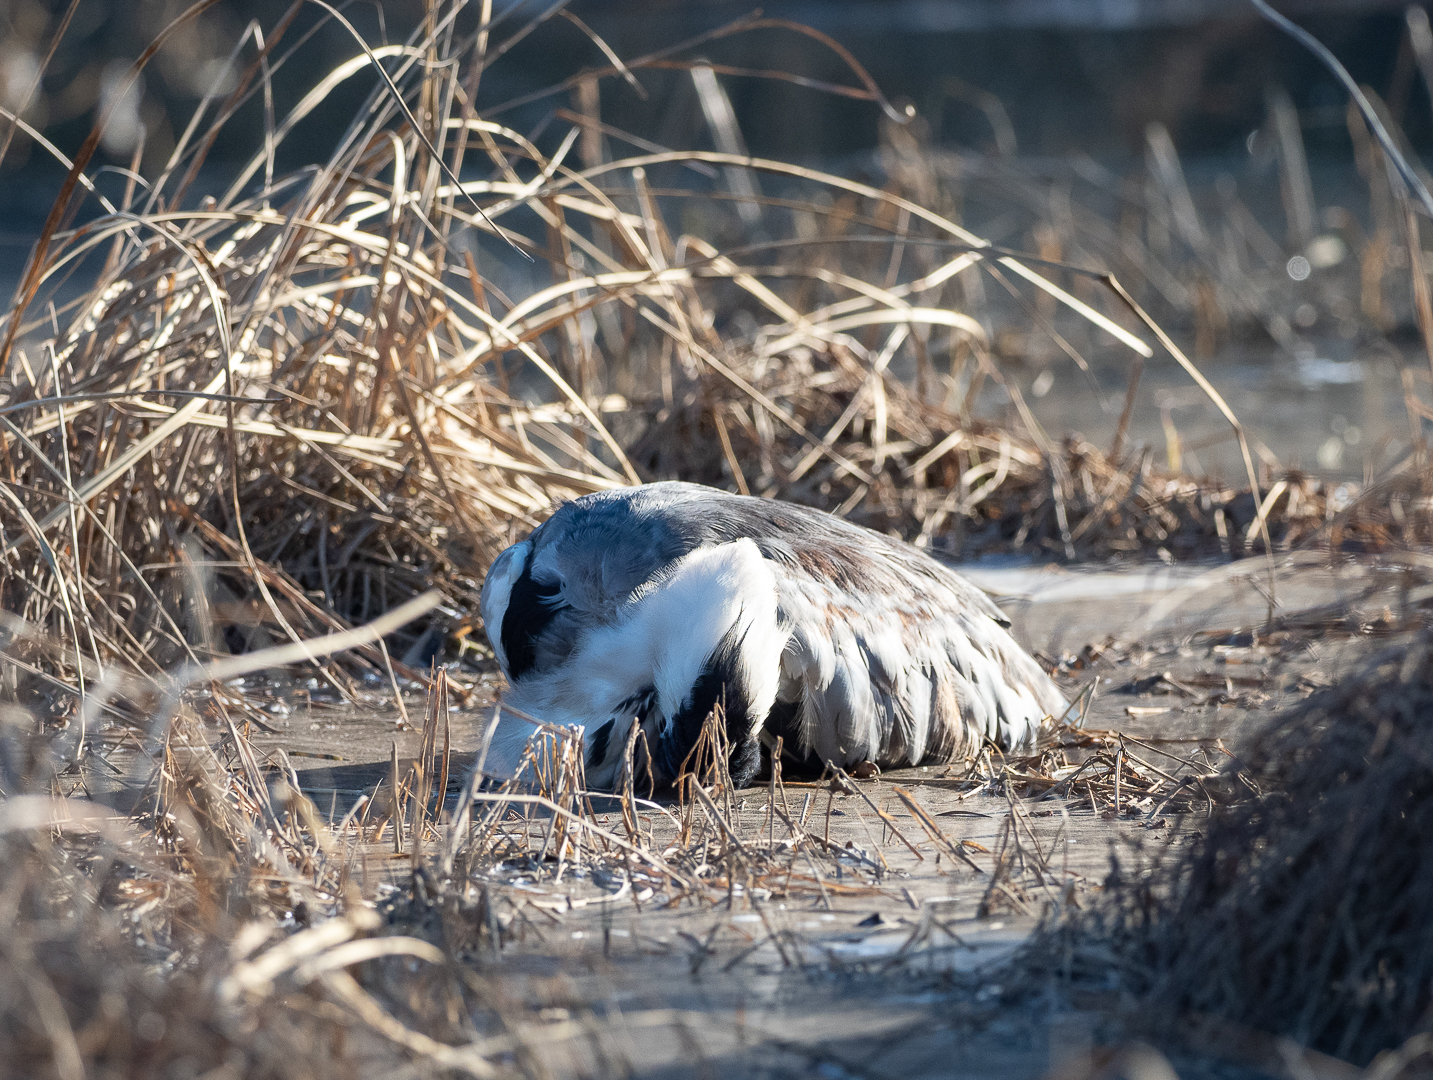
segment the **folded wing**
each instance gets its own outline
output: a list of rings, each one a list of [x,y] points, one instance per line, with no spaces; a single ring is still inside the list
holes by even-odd
[[[679,483],[662,483],[587,496],[568,505],[496,561],[484,585],[483,614],[498,658],[514,689],[510,699],[553,714],[543,719],[602,727],[604,756],[616,736],[612,713],[640,701],[645,712],[635,719],[676,736],[671,720],[694,710],[722,679],[758,714],[739,718],[732,744],[762,725],[800,757],[848,766],[868,759],[887,766],[950,761],[975,754],[986,738],[1007,749],[1031,745],[1041,720],[1064,709],[1065,701],[1048,676],[1008,633],[1008,623],[989,598],[945,566],[913,547],[816,510]]]

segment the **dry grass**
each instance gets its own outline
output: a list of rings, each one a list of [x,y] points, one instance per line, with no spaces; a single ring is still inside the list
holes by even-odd
[[[424,623],[474,636],[478,583],[490,557],[567,497],[640,480],[677,477],[818,505],[953,554],[1029,550],[1072,559],[1165,548],[1177,555],[1422,544],[1433,536],[1433,500],[1417,458],[1356,502],[1301,474],[1255,474],[1232,486],[1159,471],[1152,451],[1120,437],[1108,453],[1081,439],[1053,440],[1034,419],[991,329],[1002,318],[1050,329],[1077,364],[1094,349],[1136,359],[1163,347],[1203,378],[1135,301],[1174,273],[1157,252],[1119,263],[1086,246],[1040,247],[1046,263],[995,249],[961,227],[948,179],[852,61],[853,93],[887,108],[887,179],[881,187],[740,153],[739,131],[712,131],[730,152],[643,150],[613,158],[626,136],[600,127],[596,74],[577,78],[579,109],[539,139],[482,118],[480,75],[504,51],[485,26],[460,35],[438,10],[414,38],[329,74],[272,132],[228,191],[200,198],[194,180],[226,115],[263,88],[264,64],[250,61],[226,101],[206,101],[162,174],[73,225],[96,140],[83,148],[37,248],[0,346],[9,397],[0,414],[0,605],[4,611],[0,913],[23,930],[0,943],[0,1059],[36,1076],[320,1076],[413,1063],[417,1072],[541,1075],[527,1030],[481,958],[526,926],[530,908],[498,899],[496,884],[524,877],[553,889],[574,875],[639,904],[756,905],[775,895],[816,899],[883,888],[889,844],[987,874],[986,910],[1057,911],[1064,902],[1020,800],[1049,793],[1120,814],[1184,809],[1208,795],[1209,761],[1173,761],[1120,735],[1058,724],[1031,760],[982,759],[955,782],[1011,798],[998,851],[969,850],[901,795],[919,836],[869,803],[870,848],[835,847],[821,826],[831,789],[772,778],[763,820],[740,819],[715,725],[670,806],[645,799],[637,767],[617,801],[593,807],[573,733],[544,728],[522,780],[495,790],[462,789],[446,725],[449,697],[468,691],[428,664]],[[266,716],[236,677],[296,662],[352,703],[374,688],[426,687],[423,752],[335,823],[318,814],[284,755],[260,756],[247,736]],[[272,151],[335,83],[377,62],[388,72],[329,162],[276,178]],[[405,891],[376,908],[367,870],[384,850],[408,859]],[[132,806],[100,811],[83,789],[94,769],[122,770]],[[628,66],[686,66],[717,117],[721,84],[679,49]],[[1000,425],[974,413],[994,385],[1018,420]],[[764,927],[784,963],[804,964],[801,941]],[[266,60],[283,56],[287,19],[264,36]],[[791,29],[746,19],[728,33]],[[1091,274],[1053,264],[1090,255]]]
[[[834,957],[779,921],[768,921],[768,900],[830,904],[893,891],[886,851],[899,843],[921,860],[945,858],[955,874],[988,877],[1001,905],[1039,909],[1054,877],[1043,855],[1017,854],[1021,811],[1012,805],[1007,830],[1015,847],[993,853],[948,837],[902,788],[894,788],[921,832],[910,836],[849,777],[789,786],[775,770],[762,814],[743,814],[725,767],[724,724],[714,714],[669,804],[643,799],[636,752],[623,791],[613,799],[584,791],[580,733],[544,728],[517,778],[495,789],[465,782],[454,806],[445,788],[455,768],[440,719],[447,715],[446,677],[440,673],[428,700],[421,755],[333,823],[316,811],[282,752],[263,757],[233,725],[219,739],[192,715],[178,717],[135,811],[121,816],[80,797],[56,798],[48,789],[74,783],[54,771],[45,741],[12,733],[0,836],[9,870],[1,899],[15,929],[1,950],[0,1053],[26,1076],[200,1075],[219,1067],[236,1076],[328,1076],[358,1068],[375,1075],[411,1061],[421,1074],[544,1075],[539,1047],[589,1033],[580,1023],[566,1034],[530,1020],[531,1009],[495,966],[504,949],[543,934],[552,914],[585,907],[759,912],[764,927],[750,946],[723,961],[727,971],[768,945],[786,967],[824,969]],[[869,847],[829,839],[835,791],[859,794],[866,807],[844,804],[866,827]],[[927,918],[882,969],[950,947],[938,922]],[[693,974],[714,954],[708,941],[692,947]]]
[[[1318,693],[1262,728],[1218,780],[1230,798],[1187,820],[1187,843],[1168,849],[1151,870],[1115,873],[1096,907],[1058,935],[1068,974],[1111,973],[1147,1005],[1142,1023],[1179,1027],[1195,1042],[1210,1024],[1291,1037],[1297,1044],[1362,1064],[1375,1059],[1370,1075],[1393,1076],[1429,1052],[1433,958],[1428,939],[1433,863],[1428,816],[1433,805],[1433,750],[1430,746],[1430,642],[1426,631],[1373,657],[1356,676]]]

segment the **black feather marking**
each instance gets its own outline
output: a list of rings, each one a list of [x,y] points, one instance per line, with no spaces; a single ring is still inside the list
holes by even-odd
[[[591,765],[596,765],[605,760],[611,735],[615,725],[615,720],[609,720],[592,732],[588,755],[588,760]]]
[[[815,776],[821,772],[824,766],[816,754],[814,748],[804,744],[801,728],[801,701],[785,702],[777,700],[762,729],[773,739],[781,739],[783,748],[782,766],[786,776]]]
[[[731,751],[729,766],[733,782],[740,788],[753,779],[760,767],[759,743],[754,734],[751,694],[742,677],[739,659],[742,640],[728,633],[719,644],[693,685],[685,706],[672,717],[656,752],[655,771],[662,784],[674,783],[683,762],[696,744],[706,719],[719,702],[723,705]]]
[[[536,664],[536,644],[538,638],[565,605],[552,603],[559,591],[558,583],[542,583],[535,580],[531,572],[534,553],[529,553],[523,572],[511,589],[507,610],[502,623],[501,638],[508,662],[508,677],[516,681]]]
[[[773,739],[782,738],[787,752],[795,752],[801,745],[800,717],[801,701],[785,702],[778,700],[774,704],[763,728]]]
[[[619,703],[613,711],[616,716],[623,717],[635,717],[639,723],[646,720],[657,699],[657,690],[650,686]]]
[[[613,711],[613,718],[602,724],[591,733],[588,757],[589,764],[594,766],[605,760],[616,719],[634,718],[639,725],[646,720],[657,701],[657,690],[650,686],[619,703]]]

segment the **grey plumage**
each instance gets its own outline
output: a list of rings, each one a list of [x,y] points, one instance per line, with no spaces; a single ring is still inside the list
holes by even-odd
[[[589,781],[595,788],[614,785],[632,720],[642,723],[659,783],[672,780],[713,702],[724,699],[736,779],[750,779],[760,761],[755,739],[763,728],[782,737],[794,754],[847,767],[868,759],[887,767],[956,760],[976,753],[986,737],[1007,750],[1031,744],[1042,718],[1066,708],[1059,690],[1007,632],[1008,623],[988,597],[938,561],[914,547],[813,509],[681,483],[661,483],[589,495],[563,507],[524,541],[498,556],[483,587],[483,613],[487,631],[511,686],[506,702],[541,720],[582,724],[588,732]],[[513,766],[531,728],[504,718],[494,743],[495,761]]]

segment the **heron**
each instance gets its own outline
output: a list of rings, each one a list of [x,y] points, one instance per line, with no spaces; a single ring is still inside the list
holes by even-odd
[[[490,644],[508,683],[484,767],[489,776],[512,775],[534,730],[529,720],[582,729],[588,787],[614,791],[639,734],[654,784],[673,785],[714,709],[724,724],[733,783],[750,784],[762,768],[761,742],[777,739],[797,764],[854,768],[871,761],[881,768],[949,763],[977,756],[989,741],[1006,752],[1031,747],[1044,718],[1062,713],[1067,703],[1049,675],[1010,635],[1010,622],[987,595],[923,550],[814,508],[681,482],[661,482],[593,493],[569,502],[493,562],[481,590],[481,612]]]

